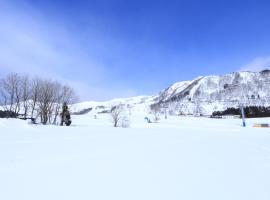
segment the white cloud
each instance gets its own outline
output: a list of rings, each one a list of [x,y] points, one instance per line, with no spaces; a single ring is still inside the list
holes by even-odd
[[[87,56],[78,44],[74,40],[74,35],[66,30],[63,26],[49,22],[41,16],[37,14],[34,9],[26,4],[24,6],[24,10],[20,9],[13,5],[9,5],[9,7],[0,7],[0,69],[2,69],[19,72],[24,72],[41,75],[50,77],[57,72],[67,69],[67,67],[80,65],[82,67],[87,66],[88,73],[95,74],[94,78],[102,78],[101,67]]]
[[[256,72],[266,69],[270,69],[270,56],[265,56],[267,57],[258,57],[253,60],[248,64],[243,67],[242,67],[240,71],[252,71]]]
[[[137,94],[128,88],[115,88],[112,84],[109,89],[106,82],[110,74],[109,69],[104,66],[89,55],[88,49],[85,49],[84,45],[78,42],[76,32],[72,32],[65,27],[65,23],[61,23],[57,20],[51,21],[47,17],[42,15],[37,9],[25,2],[18,4],[0,0],[0,77],[10,72],[24,73],[33,76],[37,76],[45,78],[56,79],[65,83],[69,84],[77,90],[82,100],[103,100],[114,97],[123,96],[130,94]],[[86,40],[91,39],[90,44],[98,46],[99,42],[95,36],[96,32],[92,36],[88,34]]]

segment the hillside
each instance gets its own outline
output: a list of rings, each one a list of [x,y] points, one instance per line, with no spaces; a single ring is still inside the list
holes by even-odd
[[[172,114],[200,114],[209,115],[216,111],[222,111],[230,107],[238,108],[240,103],[246,106],[270,106],[270,91],[269,87],[270,83],[270,70],[265,70],[261,72],[239,72],[218,76],[202,76],[190,81],[184,81],[178,82],[163,90],[159,94],[152,96],[142,96],[120,99],[116,99],[105,102],[83,102],[73,106],[73,111],[78,111],[83,109],[92,108],[98,112],[101,112],[112,107],[113,105],[122,104],[126,105],[130,109],[137,112],[148,112],[151,105],[157,105],[161,111],[167,109]]]
[[[239,72],[218,76],[211,76],[199,77],[191,81],[188,81],[176,83],[159,93],[159,99],[155,102],[162,107],[169,107],[169,109],[174,110],[180,113],[187,114],[201,113],[202,114],[210,114],[214,111],[220,110],[224,110],[229,107],[238,107],[240,103],[248,106],[269,106],[270,95],[270,91],[269,87],[270,83],[270,71],[266,70],[261,72]]]

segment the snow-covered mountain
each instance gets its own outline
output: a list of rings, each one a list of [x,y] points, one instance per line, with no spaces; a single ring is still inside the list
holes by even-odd
[[[161,111],[167,110],[171,113],[178,114],[203,114],[208,115],[215,111],[222,111],[229,107],[238,107],[240,103],[248,106],[252,105],[261,106],[270,106],[270,70],[265,70],[260,72],[239,72],[218,76],[202,76],[190,81],[184,81],[175,83],[166,89],[161,91],[158,95],[152,96],[142,96],[120,99],[116,99],[105,102],[85,102],[77,104],[73,106],[73,111],[77,111],[88,108],[90,107],[99,111],[109,109],[113,106],[119,104],[123,104],[125,105],[134,111],[143,112],[150,112],[150,106],[156,105]]]
[[[120,104],[125,105],[128,110],[135,112],[144,112],[146,113],[150,111],[150,105],[156,102],[153,100],[157,98],[156,96],[135,96],[137,97],[123,98],[115,99],[108,101],[101,102],[93,101],[88,101],[79,103],[72,105],[71,109],[73,113],[76,113],[89,108],[92,108],[91,112],[98,113],[109,111],[112,107]]]
[[[210,114],[214,111],[220,110],[224,110],[229,107],[238,107],[240,103],[245,105],[268,106],[270,105],[270,70],[265,70],[261,72],[239,72],[218,76],[211,76],[199,77],[191,81],[178,82],[159,93],[156,105],[163,107],[167,107],[172,112],[176,112],[186,114]]]

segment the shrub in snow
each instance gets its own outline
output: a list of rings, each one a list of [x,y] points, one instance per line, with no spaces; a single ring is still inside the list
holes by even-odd
[[[123,108],[122,105],[116,105],[118,106],[113,106],[111,109],[110,115],[111,115],[114,128],[115,127],[117,127],[122,117],[123,112]]]
[[[153,113],[154,117],[154,122],[158,122],[160,120],[161,106],[162,105],[157,104],[153,104],[149,107],[151,107],[151,112]]]
[[[154,118],[154,122],[156,122],[156,123],[160,121],[160,119],[159,115],[155,115]]]
[[[18,117],[18,114],[14,113],[16,112],[10,111],[4,111],[0,110],[0,118],[14,118]]]
[[[143,118],[145,119],[147,123],[152,123],[150,119],[147,117]]]
[[[125,117],[122,118],[121,127],[124,128],[129,128],[130,126],[130,119],[129,118],[125,116]]]
[[[127,113],[126,105],[122,104],[118,104],[120,105],[113,106],[111,109],[110,114],[113,124],[114,127],[120,126],[124,128],[130,127],[130,120],[128,116],[128,111]]]

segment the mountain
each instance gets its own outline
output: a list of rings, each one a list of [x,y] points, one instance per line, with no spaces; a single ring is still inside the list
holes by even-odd
[[[266,70],[259,72],[239,72],[218,76],[201,76],[194,79],[195,80],[178,82],[163,90],[158,95],[152,96],[142,96],[120,99],[116,99],[105,102],[85,102],[74,105],[73,111],[77,111],[88,108],[92,108],[97,110],[97,112],[108,110],[113,106],[119,104],[123,104],[133,111],[142,112],[150,112],[150,107],[153,109],[158,109],[162,111],[166,110],[172,114],[190,114],[195,115],[199,114],[208,115],[215,111],[223,111],[230,107],[238,108],[240,104],[247,106],[270,106],[270,70]]]
[[[115,99],[108,101],[101,102],[93,101],[88,101],[79,103],[72,105],[71,109],[73,113],[78,113],[82,111],[87,109],[92,108],[91,112],[98,113],[102,113],[110,111],[110,110],[113,106],[121,104],[121,105],[125,105],[128,109],[129,110],[135,112],[142,112],[146,113],[150,111],[150,105],[155,103],[157,103],[153,100],[157,98],[156,96],[135,96],[137,97],[123,98]]]
[[[209,76],[199,77],[191,81],[185,81],[176,83],[164,90],[159,94],[155,104],[162,108],[167,107],[172,112],[187,114],[203,114],[208,115],[212,113],[213,111],[224,110],[229,107],[239,107],[239,103],[248,106],[270,106],[270,70],[265,70],[260,72],[237,72],[220,76]]]

